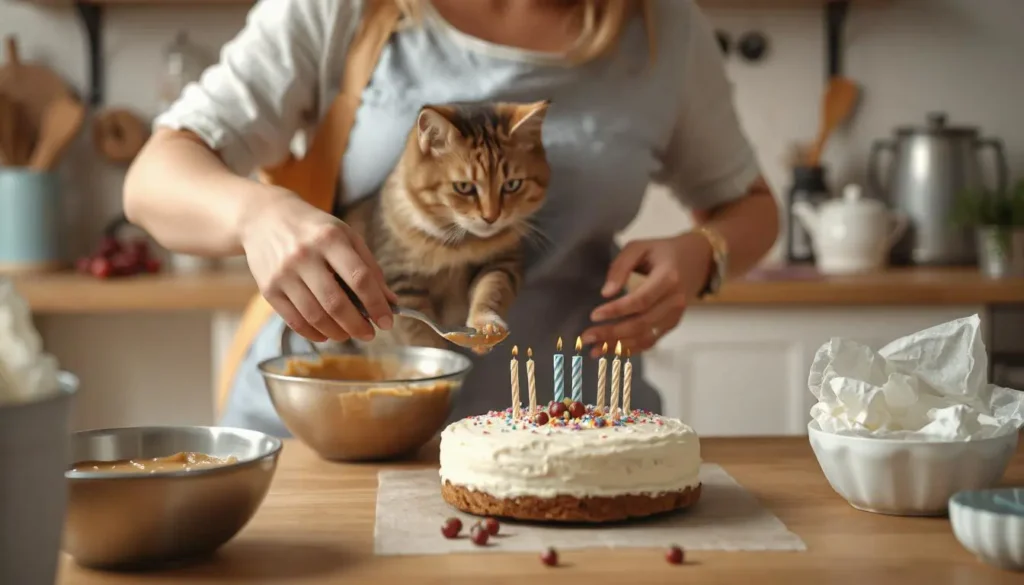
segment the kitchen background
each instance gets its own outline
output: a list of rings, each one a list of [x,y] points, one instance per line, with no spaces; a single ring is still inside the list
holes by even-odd
[[[854,0],[845,31],[844,73],[859,84],[863,95],[854,120],[834,136],[825,155],[833,188],[849,181],[862,181],[869,149],[873,140],[890,136],[895,126],[924,123],[927,112],[946,112],[952,124],[971,125],[1004,141],[1012,177],[1024,172],[1024,60],[1024,7],[1019,0]],[[49,347],[84,382],[75,417],[75,427],[152,423],[211,422],[211,398],[219,341],[209,313],[188,313],[41,316],[39,322]],[[762,31],[770,42],[767,56],[755,64],[731,55],[728,66],[736,87],[736,105],[775,193],[784,194],[789,184],[788,152],[794,142],[810,142],[817,131],[825,73],[824,10],[820,2],[765,0],[758,9],[723,7],[710,0],[705,7],[717,27],[735,39],[749,31]],[[212,54],[242,26],[247,9],[243,6],[175,6],[168,2],[107,7],[104,15],[105,104],[133,109],[148,119],[157,112],[158,90],[165,69],[163,52],[181,30]],[[17,34],[23,60],[48,63],[84,95],[87,87],[86,39],[72,9],[0,1],[0,35]],[[83,132],[61,163],[72,245],[83,253],[94,244],[104,225],[120,211],[122,168],[104,162],[93,149],[88,132]],[[725,433],[800,431],[806,391],[798,382],[806,378],[805,357],[794,358],[792,353],[746,352],[742,344],[713,363],[728,369],[731,358],[752,360],[751,367],[770,367],[780,356],[796,385],[793,403],[778,413],[780,421],[760,425],[706,399],[691,399],[681,410],[704,408],[703,418],[720,420],[718,427],[697,430]],[[883,342],[894,332],[907,332],[969,312],[971,308],[951,307],[919,313],[907,308],[875,309],[872,319],[848,330],[875,333],[884,322]],[[642,213],[627,236],[658,235],[679,231],[686,223],[686,214],[663,193],[652,190]],[[694,310],[690,318],[694,328],[714,317],[718,328],[744,329],[752,339],[778,328],[770,309]],[[804,357],[833,332],[807,324],[799,354]],[[735,396],[730,398],[754,400],[753,411],[773,412],[772,398]],[[722,381],[713,376],[690,375],[687,383],[712,385]],[[785,318],[814,321],[814,311],[796,311]],[[851,309],[841,309],[835,318],[862,322]],[[668,366],[652,368],[655,376],[669,376],[673,370]]]

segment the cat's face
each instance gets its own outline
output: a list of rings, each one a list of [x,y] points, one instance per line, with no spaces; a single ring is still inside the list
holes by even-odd
[[[408,193],[419,213],[421,227],[433,235],[457,242],[467,233],[485,239],[510,231],[525,232],[525,222],[544,202],[550,171],[541,139],[541,128],[549,102],[532,103],[495,103],[465,106],[461,105],[425,106],[420,112],[411,138],[415,140],[414,160],[405,160]]]

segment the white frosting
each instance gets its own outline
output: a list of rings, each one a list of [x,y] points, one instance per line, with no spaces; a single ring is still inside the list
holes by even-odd
[[[698,474],[701,461],[698,435],[680,420],[634,411],[632,421],[620,425],[596,427],[588,416],[577,426],[538,426],[520,421],[513,422],[507,413],[495,413],[464,419],[448,426],[441,434],[440,455],[440,480],[505,499],[526,496],[547,498],[562,495],[578,497],[611,497],[629,494],[653,495],[680,491],[699,484]]]
[[[10,280],[0,277],[0,404],[26,402],[41,399],[52,395],[59,389],[57,360],[44,352],[40,335],[33,325],[30,310],[25,300],[19,296]]]

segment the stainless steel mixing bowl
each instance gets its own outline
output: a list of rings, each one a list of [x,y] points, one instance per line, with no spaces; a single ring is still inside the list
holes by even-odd
[[[145,474],[122,472],[68,471],[69,499],[63,548],[80,565],[98,568],[131,568],[184,560],[212,552],[232,538],[252,517],[264,499],[275,471],[282,444],[280,440],[257,431],[219,427],[134,427],[77,432],[72,436],[73,462],[163,457],[180,452],[197,452],[219,457],[236,457],[237,462],[215,467],[186,471]]]
[[[396,347],[367,354],[357,348],[338,348],[337,355],[361,357],[381,366],[385,380],[365,381],[349,379],[324,379],[286,374],[291,360],[316,363],[321,357],[315,353],[286,355],[261,362],[259,366],[275,408],[285,425],[295,436],[325,459],[347,461],[381,460],[412,453],[431,439],[443,428],[455,399],[472,364],[468,358],[453,351],[421,347]]]

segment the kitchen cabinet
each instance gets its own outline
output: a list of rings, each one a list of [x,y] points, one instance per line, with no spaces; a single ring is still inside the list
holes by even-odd
[[[647,377],[662,393],[665,413],[688,421],[701,436],[805,435],[809,409],[815,400],[807,388],[808,373],[816,350],[832,337],[853,338],[876,349],[897,338],[957,318],[977,313],[982,316],[984,328],[988,329],[988,316],[984,306],[896,307],[824,307],[820,308],[718,307],[709,305],[690,308],[680,327],[666,335],[657,346],[643,356]]]

